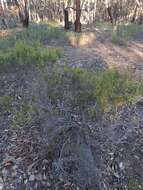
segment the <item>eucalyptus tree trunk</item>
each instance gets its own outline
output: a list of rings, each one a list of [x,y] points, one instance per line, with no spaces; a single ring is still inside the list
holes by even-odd
[[[28,0],[24,0],[24,13],[25,17],[23,21],[23,25],[24,27],[28,27],[29,25],[29,12],[28,8],[29,10],[28,5]]]
[[[113,19],[111,9],[110,0],[105,0],[105,5],[110,19],[110,21],[113,25]]]
[[[69,28],[69,14],[67,9],[64,9],[64,20],[65,26],[65,30],[68,30]]]
[[[81,25],[80,21],[81,13],[81,7],[80,0],[76,0],[76,15],[75,28],[75,32],[76,32],[80,33],[81,31]]]
[[[131,22],[134,23],[135,23],[137,13],[138,5],[139,4],[137,4],[134,10],[134,12]]]
[[[6,18],[5,9],[7,9],[7,3],[5,4],[4,0],[1,0],[0,3],[0,16],[1,24],[0,28],[3,27],[1,28],[6,29],[8,27]]]
[[[18,8],[19,12],[19,16],[21,21],[23,25],[23,27],[26,27],[26,29],[29,25],[29,12],[28,8],[29,10],[28,5],[28,0],[20,0],[22,1],[15,0],[15,3]]]

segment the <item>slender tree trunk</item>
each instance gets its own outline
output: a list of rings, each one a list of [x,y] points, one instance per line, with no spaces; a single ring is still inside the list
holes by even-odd
[[[105,0],[105,3],[106,7],[110,20],[110,21],[113,25],[113,19],[111,9],[110,0]]]
[[[4,1],[2,0],[1,1],[1,6],[4,12],[5,6],[4,5]]]
[[[140,25],[143,24],[143,7],[141,7],[141,9],[139,13],[139,23]]]
[[[28,5],[28,1],[26,0],[22,0],[24,1],[20,2],[22,4],[19,4],[19,2],[18,0],[15,0],[15,3],[18,8],[19,12],[19,16],[21,21],[23,25],[23,27],[26,27],[26,29],[29,25],[29,16]]]
[[[6,0],[5,3],[5,8],[8,9],[8,5]]]
[[[31,21],[31,11],[30,4],[30,0],[28,0],[28,11],[29,17],[29,21]]]
[[[68,30],[69,28],[69,14],[67,9],[64,9],[64,16],[65,26],[65,30]]]
[[[28,1],[26,0],[24,0],[24,5],[25,3],[24,8],[24,13],[25,17],[23,21],[23,25],[24,27],[28,27],[29,25],[29,16],[28,5]]]
[[[80,33],[81,31],[81,25],[80,21],[81,13],[80,0],[76,0],[76,15],[75,28],[75,32],[76,32]]]
[[[5,15],[5,9],[6,9],[5,5],[4,0],[1,0],[0,3],[1,7],[0,11],[0,15],[2,23],[2,28],[5,29],[8,27]]]
[[[107,7],[107,11],[110,19],[110,21],[113,25],[113,19],[111,11],[111,7]]]
[[[136,5],[133,16],[131,22],[131,23],[135,23],[136,17],[138,6],[139,5]]]

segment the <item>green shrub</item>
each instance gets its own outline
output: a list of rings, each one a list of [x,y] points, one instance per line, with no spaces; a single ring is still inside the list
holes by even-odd
[[[29,125],[33,122],[34,122],[37,117],[38,119],[39,114],[39,110],[34,106],[31,103],[27,104],[21,105],[19,110],[13,110],[13,114],[12,127],[17,128],[22,128]]]
[[[103,108],[110,104],[112,105],[116,105],[122,103],[130,103],[134,97],[141,95],[143,92],[143,88],[142,83],[132,80],[130,76],[128,75],[122,75],[117,71],[113,70],[109,70],[104,72],[99,76],[98,76],[96,80],[95,95],[97,101]]]
[[[18,39],[28,41],[29,41],[29,40],[33,42],[37,41],[41,42],[41,43],[46,41],[47,40],[55,38],[56,39],[61,37],[62,36],[62,32],[60,32],[60,31],[57,27],[53,27],[49,25],[44,25],[40,24],[40,25],[31,26],[27,29],[23,29],[23,31],[18,33],[17,32],[16,39]]]
[[[40,65],[46,62],[47,61],[55,61],[60,57],[61,53],[62,52],[60,48],[47,48],[43,47],[40,43],[27,43],[23,41],[19,41],[15,44],[14,48],[11,48],[4,52],[0,52],[0,66],[5,66],[15,64],[21,66],[34,64],[35,65]]]
[[[7,111],[10,111],[11,109],[11,97],[7,96],[1,96],[0,99],[0,109]]]
[[[125,45],[125,41],[117,34],[112,34],[111,39],[112,43],[113,43],[117,45]]]
[[[11,47],[13,47],[16,41],[15,37],[11,36],[7,36],[9,37],[5,37],[1,39],[0,40],[0,50],[5,50]]]
[[[137,97],[143,94],[143,83],[133,80],[127,75],[121,75],[118,71],[112,70],[108,70],[101,73],[97,75],[94,73],[83,69],[77,68],[74,69],[67,67],[64,70],[56,69],[51,70],[46,73],[44,73],[44,77],[47,82],[48,88],[48,95],[51,100],[56,103],[57,99],[67,102],[74,107],[77,107],[88,112],[91,116],[96,115],[96,109],[99,113],[99,107],[102,113],[106,108],[111,106],[115,107],[121,104],[131,103]]]
[[[130,38],[135,35],[141,32],[143,32],[143,25],[133,24],[129,24],[127,25],[118,25],[117,33],[120,37],[125,38]]]
[[[135,190],[133,189],[139,190],[143,190],[143,182],[141,182],[135,179],[129,179],[129,180],[128,184],[129,188]]]
[[[114,27],[113,27],[111,35],[111,41],[116,44],[123,45],[125,44],[125,40],[124,42],[125,39],[128,40],[134,36],[135,35],[141,32],[143,32],[143,25],[131,24],[127,24],[129,25],[118,25]]]
[[[50,25],[42,25],[44,24],[36,25],[37,24],[33,25],[29,26],[30,27],[26,29],[22,29],[22,31],[18,31],[14,32],[10,35],[1,39],[0,40],[0,50],[4,50],[11,47],[14,47],[16,42],[19,40],[24,41],[29,43],[30,42],[34,43],[38,41],[38,42],[42,43],[46,43],[48,40],[55,39],[63,37],[64,33],[60,31],[58,27],[54,27]]]

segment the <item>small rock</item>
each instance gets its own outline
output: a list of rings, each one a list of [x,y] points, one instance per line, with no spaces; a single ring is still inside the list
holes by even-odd
[[[62,176],[59,177],[60,182],[64,182],[64,180]]]
[[[71,184],[70,182],[67,182],[64,186],[65,189],[69,188]]]
[[[22,99],[21,96],[16,97],[19,99],[17,100],[21,100]]]
[[[123,170],[124,170],[124,166],[123,162],[120,162],[119,165],[120,169]]]
[[[54,178],[52,174],[49,175],[51,176],[49,176],[51,180]]]
[[[12,177],[16,177],[17,175],[17,171],[15,169],[12,173]]]
[[[29,181],[34,181],[35,180],[35,176],[33,175],[32,174],[29,178]]]
[[[27,178],[25,181],[24,179],[24,184],[27,184],[28,182]]]
[[[3,184],[0,183],[0,190],[3,190]]]
[[[1,177],[0,180],[0,190],[3,190],[3,181]]]
[[[50,187],[51,186],[49,182],[47,182],[47,187]]]
[[[42,181],[42,185],[45,187],[47,187],[47,185],[46,181]]]
[[[37,174],[36,176],[36,180],[41,181],[42,179],[42,175],[41,174]]]
[[[44,172],[43,176],[43,180],[47,180],[47,178]]]

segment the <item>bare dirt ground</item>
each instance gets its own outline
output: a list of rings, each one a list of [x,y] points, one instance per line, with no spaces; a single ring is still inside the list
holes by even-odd
[[[142,80],[143,78],[143,33],[140,33],[134,36],[131,40],[126,41],[125,40],[123,45],[117,45],[111,42],[111,38],[110,34],[102,29],[95,28],[89,29],[88,30],[84,29],[82,34],[77,37],[77,36],[68,37],[68,39],[69,43],[65,42],[63,46],[64,50],[64,58],[66,59],[62,59],[71,65],[78,66],[82,66],[87,68],[91,68],[93,71],[94,67],[96,71],[101,69],[107,67],[111,68],[112,67],[127,69],[133,73],[138,78],[136,79]]]

